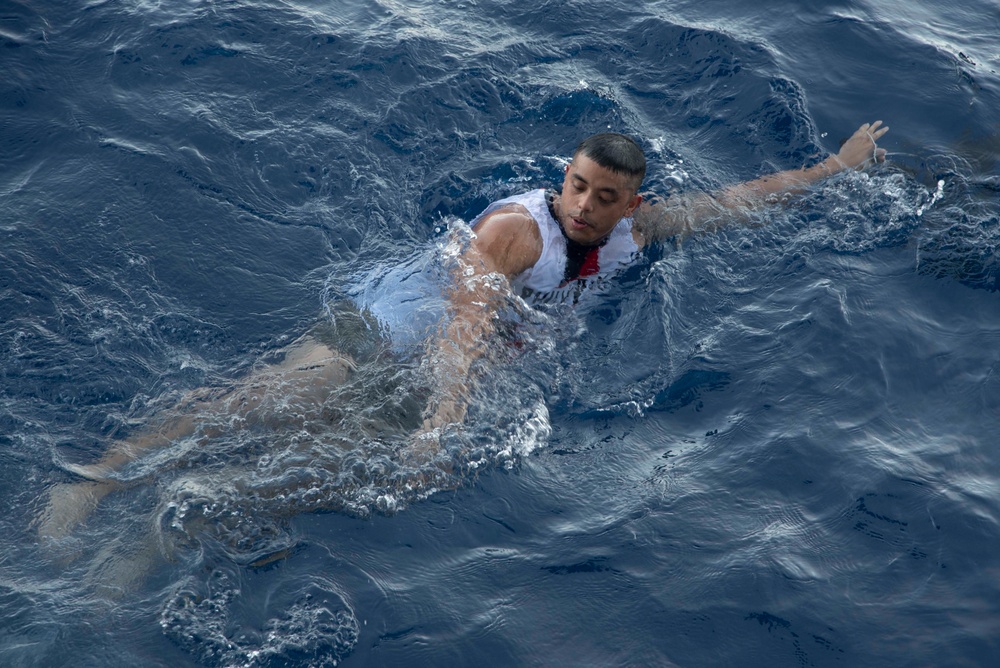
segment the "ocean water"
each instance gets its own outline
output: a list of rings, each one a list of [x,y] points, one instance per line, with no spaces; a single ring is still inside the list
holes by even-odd
[[[6,0],[0,7],[0,414],[0,666],[994,666],[1000,657],[1000,12],[993,0],[831,1],[811,3],[373,0],[228,2],[126,0],[76,3]],[[434,380],[419,343],[433,323],[454,237],[489,201],[530,188],[558,185],[563,163],[581,138],[606,128],[637,136],[649,158],[648,191],[699,192],[815,161],[867,120],[892,126],[882,142],[890,161],[867,172],[837,175],[784,206],[754,213],[754,224],[650,248],[603,292],[590,294],[573,310],[534,313],[511,306],[522,346],[500,346],[484,367],[466,423],[445,433],[439,461],[414,465],[403,456]],[[97,460],[113,440],[144,432],[193,389],[230,386],[319,322],[359,363],[351,381],[289,419],[253,428],[225,423],[211,439],[183,439],[121,470],[121,487],[64,537],[39,537],[50,497],[80,480],[67,466]],[[379,308],[390,328],[358,318],[351,301]]]

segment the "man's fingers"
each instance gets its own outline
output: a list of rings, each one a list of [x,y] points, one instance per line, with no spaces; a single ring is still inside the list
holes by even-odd
[[[859,129],[855,134],[857,135],[866,134],[873,137],[878,137],[885,133],[889,129],[888,126],[882,127],[882,120],[878,120],[870,124],[866,123],[861,125]]]

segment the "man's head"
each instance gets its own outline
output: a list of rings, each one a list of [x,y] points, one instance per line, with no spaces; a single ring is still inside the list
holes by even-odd
[[[646,161],[643,151],[631,137],[617,133],[601,133],[590,136],[579,144],[574,153],[573,158],[583,155],[589,158],[602,167],[625,177],[632,189],[631,195],[636,194],[641,186],[646,170]]]
[[[645,175],[645,158],[641,149],[632,138],[616,133],[603,133],[588,138],[580,144],[566,170],[559,210],[560,222],[568,238],[586,245],[599,244],[614,228],[621,219],[631,215],[642,201],[637,192]]]

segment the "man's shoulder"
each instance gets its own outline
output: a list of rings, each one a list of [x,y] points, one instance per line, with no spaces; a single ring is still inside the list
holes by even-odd
[[[517,203],[505,203],[484,215],[478,222],[475,228],[477,235],[488,232],[517,235],[521,234],[538,235],[538,223],[532,214],[524,205]]]
[[[520,193],[494,201],[475,218],[469,224],[475,229],[482,221],[500,212],[507,211],[519,211],[537,220],[545,204],[545,190],[539,189]]]
[[[475,229],[476,239],[475,244],[480,252],[490,258],[496,266],[509,276],[515,275],[534,265],[540,256],[542,248],[542,237],[536,220],[524,206],[517,204],[503,206],[487,214],[480,220]]]
[[[529,242],[535,240],[542,241],[537,221],[526,208],[520,205],[516,204],[500,208],[484,216],[476,228],[477,237],[504,237],[516,241]]]

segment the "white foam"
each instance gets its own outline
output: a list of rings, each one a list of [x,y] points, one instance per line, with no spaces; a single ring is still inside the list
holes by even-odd
[[[942,179],[937,181],[937,187],[930,200],[925,204],[919,206],[916,211],[916,215],[919,217],[923,215],[923,213],[937,202],[943,198],[944,192],[944,180]]]

